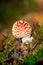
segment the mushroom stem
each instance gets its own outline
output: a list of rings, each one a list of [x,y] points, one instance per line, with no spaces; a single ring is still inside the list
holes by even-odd
[[[22,40],[23,43],[29,42],[32,42],[33,38],[34,37],[26,37],[22,38]]]

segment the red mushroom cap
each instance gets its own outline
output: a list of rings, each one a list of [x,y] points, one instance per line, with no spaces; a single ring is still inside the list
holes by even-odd
[[[28,36],[30,36],[31,32],[31,27],[26,21],[18,20],[20,21],[16,21],[13,26],[12,31],[13,36],[17,38],[22,38]]]

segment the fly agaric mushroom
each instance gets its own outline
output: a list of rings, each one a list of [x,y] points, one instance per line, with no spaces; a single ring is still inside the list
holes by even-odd
[[[13,26],[12,31],[12,33],[15,38],[21,38],[23,43],[28,42],[26,41],[32,42],[33,37],[31,37],[31,33],[32,29],[30,25],[28,25],[30,24],[25,21],[21,20],[18,21],[16,21]]]

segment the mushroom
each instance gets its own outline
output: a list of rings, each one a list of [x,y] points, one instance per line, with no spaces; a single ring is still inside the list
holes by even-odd
[[[22,43],[24,43],[28,41],[28,42],[32,42],[33,38],[32,36],[31,38],[32,27],[30,26],[28,22],[21,20],[17,21],[16,21],[13,26],[12,29],[12,33],[15,38],[22,39]]]

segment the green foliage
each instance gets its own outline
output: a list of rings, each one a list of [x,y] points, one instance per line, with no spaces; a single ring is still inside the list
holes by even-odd
[[[0,61],[1,61],[9,57],[10,55],[9,54],[14,48],[15,50],[15,45],[14,45],[12,40],[10,40],[4,47],[4,51],[2,51],[4,52],[0,51]]]
[[[42,49],[41,47],[39,51],[38,49],[38,52],[34,55],[30,55],[25,58],[24,57],[24,61],[22,65],[35,65],[35,64],[37,60],[38,59],[42,57],[43,57],[43,46]]]
[[[11,64],[5,63],[3,62],[2,65],[13,65],[10,63]]]
[[[33,0],[29,0],[29,5],[28,3],[29,9],[30,12],[35,11],[35,9],[37,6],[36,2]]]
[[[43,23],[38,25],[41,26],[36,30],[36,34],[39,36],[43,34]]]
[[[38,47],[38,51],[36,55],[36,59],[37,58],[43,57],[43,45],[42,47]]]
[[[3,52],[0,52],[0,62],[2,60],[4,56]]]
[[[5,45],[5,49],[9,49],[8,50],[12,49],[12,47],[14,47],[13,41],[9,41],[7,45]]]

